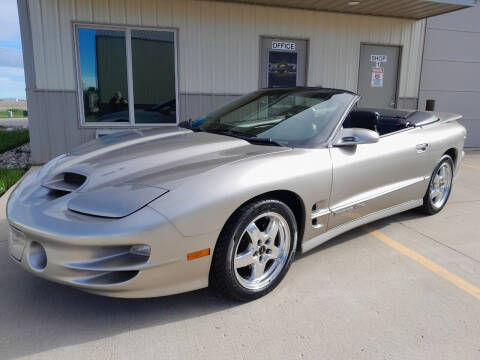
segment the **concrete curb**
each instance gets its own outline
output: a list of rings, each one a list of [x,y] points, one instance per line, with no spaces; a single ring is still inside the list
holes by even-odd
[[[0,127],[20,127],[25,129],[29,129],[29,125],[28,118],[0,118]]]

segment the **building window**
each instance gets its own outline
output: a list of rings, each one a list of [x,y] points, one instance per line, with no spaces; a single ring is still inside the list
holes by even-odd
[[[108,28],[79,25],[76,27],[79,80],[79,89],[81,104],[81,115],[83,124],[96,126],[165,125],[177,123],[177,104],[175,32],[171,30],[150,30],[131,28]]]

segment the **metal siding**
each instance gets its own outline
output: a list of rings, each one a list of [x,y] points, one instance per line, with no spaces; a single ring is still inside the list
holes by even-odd
[[[140,13],[142,21],[142,24],[148,26],[156,26],[156,1],[150,0],[140,0]]]
[[[30,135],[31,157],[31,162],[35,164],[38,163],[43,162],[51,158],[49,154],[46,130],[48,126],[48,122],[45,116],[46,111],[45,110],[40,103],[41,100],[33,90],[27,89],[26,93],[29,113],[29,129]]]
[[[46,88],[47,84],[46,76],[47,77],[46,69],[47,67],[45,63],[48,54],[45,54],[43,44],[43,18],[41,12],[40,1],[29,1],[28,4],[30,16],[32,35],[34,64],[35,64],[36,87],[42,86]],[[73,82],[72,84],[63,84],[68,87],[73,86]]]
[[[75,19],[79,21],[93,21],[93,7],[92,0],[73,0],[75,4],[75,11],[73,19]],[[64,16],[68,16],[69,15],[63,14],[61,15]],[[39,0],[40,2],[46,0]],[[97,2],[101,2],[99,1],[94,1]]]
[[[65,89],[65,84],[74,84],[75,80],[75,66],[73,54],[74,54],[73,38],[71,30],[71,23],[70,19],[75,15],[75,5],[74,0],[60,0],[58,3],[59,14],[68,15],[66,16],[60,16],[59,19],[60,45],[62,68],[59,70],[62,77],[61,85],[60,89]]]
[[[425,45],[425,49],[424,58],[430,61],[452,61],[459,62],[459,67],[462,63],[469,62],[480,62],[480,46],[472,46],[472,44],[480,44],[480,28],[478,32],[465,32],[453,31],[445,29],[428,29],[427,32],[428,41]],[[444,45],[448,43],[448,47]]]
[[[58,24],[59,20],[58,4],[57,0],[43,0],[41,3],[41,9],[43,29],[42,33],[43,37],[43,45],[45,54],[58,54],[61,56],[48,56],[46,64],[49,68],[53,69],[57,72],[57,76],[47,76],[46,80],[48,89],[62,89],[63,87],[64,81],[61,70],[63,69],[62,52],[60,43],[61,35]]]
[[[426,91],[431,90],[443,91],[447,90],[454,91],[475,91],[480,93],[480,61],[476,62],[442,61],[432,61],[426,59],[423,74],[424,83],[422,85],[422,90]]]
[[[74,146],[92,138],[95,130],[79,129],[77,97],[75,93],[76,81],[72,22],[124,24],[151,27],[177,28],[178,66],[181,120],[196,117],[239,95],[259,87],[259,44],[261,36],[308,39],[307,85],[313,86],[321,85],[357,91],[360,43],[377,43],[403,46],[399,90],[399,97],[414,98],[418,97],[418,89],[424,22],[411,20],[299,10],[240,4],[191,0],[39,0],[27,2],[31,20],[36,89],[51,90],[47,92],[30,92],[29,96],[32,124],[31,130],[34,162],[45,161],[63,149],[69,150]],[[66,90],[65,96],[57,90]]]
[[[425,49],[419,99],[419,108],[425,108],[426,99],[436,99],[436,110],[462,114],[465,118],[461,121],[467,129],[466,147],[480,147],[480,113],[478,105],[480,101],[480,24],[478,20],[480,16],[480,6],[453,13],[436,17],[428,20],[425,41]]]
[[[142,25],[142,19],[140,5],[140,0],[128,0],[125,2],[126,8],[126,13],[127,23],[131,25]],[[111,12],[115,12],[117,8],[112,8],[114,9],[110,9]],[[100,2],[104,1],[105,0],[101,0]]]
[[[476,32],[480,32],[479,9],[480,8],[478,5],[474,8],[470,9],[466,9],[439,16],[433,17],[428,20],[428,29],[441,29],[459,31]]]
[[[19,18],[20,32],[21,30],[23,60],[25,76],[26,86],[27,89],[31,89],[36,87],[36,83],[35,68],[33,52],[33,43],[32,39],[31,22],[28,6],[27,0],[17,0]]]
[[[152,1],[155,5],[156,9],[156,25],[160,27],[160,25],[169,27],[173,26],[172,22],[173,14],[173,8],[174,2],[158,1]]]
[[[66,152],[79,145],[91,139],[95,136],[95,130],[79,129],[79,123],[77,107],[77,93],[72,91],[38,91],[30,90],[26,92],[29,109],[29,125],[31,134],[32,162],[35,164],[47,161],[53,157]]]
[[[422,90],[419,102],[419,107],[424,109],[426,104],[426,99],[436,99],[436,110],[444,112],[457,113],[462,115],[467,119],[476,119],[480,122],[479,115],[480,91],[467,91],[445,90]],[[480,146],[480,142],[479,144],[476,146]],[[480,133],[478,137],[480,138]]]
[[[129,0],[108,0],[108,9],[110,16],[110,22],[114,24],[119,24],[126,23],[126,7],[125,2]],[[111,11],[109,10],[115,7],[115,11]]]
[[[92,13],[93,21],[96,22],[102,23],[106,23],[110,22],[110,18],[109,3],[108,1],[97,1],[93,0],[91,4],[92,8]]]
[[[399,45],[403,46],[399,96],[404,97],[417,97],[420,68],[419,54],[423,46],[423,36],[424,22],[400,19],[362,16],[266,7],[218,2],[208,2],[192,0],[161,1],[147,0],[126,0],[122,1],[102,0],[41,0],[29,3],[32,20],[37,87],[41,89],[75,89],[72,32],[71,21],[80,21],[106,23],[127,23],[131,25],[169,27],[179,28],[179,72],[181,92],[224,93],[245,93],[258,87],[259,53],[259,37],[263,35],[309,39],[308,84],[329,86],[357,90],[359,46],[361,42]]]

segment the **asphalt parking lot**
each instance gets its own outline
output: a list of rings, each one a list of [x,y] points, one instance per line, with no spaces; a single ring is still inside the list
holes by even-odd
[[[37,278],[25,272],[8,259],[7,239],[8,233],[4,215],[5,198],[0,199],[0,359],[32,358],[39,359],[235,359],[296,359],[480,359],[480,151],[467,153],[448,204],[441,213],[430,217],[411,211],[373,223],[367,227],[351,231],[296,259],[286,278],[274,292],[255,302],[240,304],[226,300],[206,290],[163,298],[128,300],[106,298],[87,294]]]

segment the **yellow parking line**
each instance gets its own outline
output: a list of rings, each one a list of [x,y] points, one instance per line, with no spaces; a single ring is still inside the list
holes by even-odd
[[[406,256],[415,261],[459,288],[480,300],[480,288],[479,288],[457,276],[451,273],[444,268],[423,256],[388,237],[388,236],[377,230],[368,226],[363,226],[365,231],[384,243]]]
[[[462,166],[465,166],[473,169],[480,170],[480,167],[478,166],[468,164],[464,163],[462,163]]]

